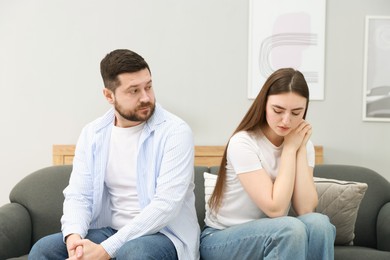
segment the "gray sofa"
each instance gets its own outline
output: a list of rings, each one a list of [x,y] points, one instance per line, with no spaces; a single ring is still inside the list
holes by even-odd
[[[32,245],[40,238],[46,235],[60,231],[60,217],[62,213],[62,206],[63,198],[62,191],[67,185],[72,167],[64,165],[65,166],[52,166],[37,171],[25,177],[14,187],[10,194],[10,203],[0,207],[0,259],[26,259]],[[353,246],[335,246],[335,259],[351,259],[355,260],[364,259],[390,259],[390,183],[379,174],[369,169],[355,166],[324,164],[315,167],[315,176],[319,177],[364,182],[368,184],[368,189],[360,206],[355,227],[355,237]],[[217,167],[209,167],[195,166],[195,180],[196,206],[200,226],[204,226],[204,208],[205,204],[203,172],[217,173]]]

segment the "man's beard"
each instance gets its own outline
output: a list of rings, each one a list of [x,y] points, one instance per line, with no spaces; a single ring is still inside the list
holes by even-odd
[[[127,112],[123,110],[121,106],[115,101],[114,104],[115,109],[121,117],[125,118],[127,120],[135,122],[144,122],[148,120],[153,114],[155,109],[155,103],[148,102],[146,103],[142,103],[138,106],[137,106],[135,110]],[[147,114],[137,114],[137,111],[146,107],[150,107],[150,112]]]

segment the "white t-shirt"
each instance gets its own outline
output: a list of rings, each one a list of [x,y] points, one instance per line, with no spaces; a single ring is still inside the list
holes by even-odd
[[[139,201],[137,193],[137,158],[138,142],[145,123],[132,127],[124,128],[113,126],[111,134],[109,155],[105,180],[106,185],[110,194],[112,215],[112,223],[111,227],[118,230],[125,225],[138,214],[140,211]]]
[[[227,151],[226,178],[225,189],[223,194],[222,203],[216,215],[206,205],[206,216],[205,221],[206,225],[214,228],[221,229],[255,220],[266,216],[257,206],[252,200],[242,186],[238,178],[237,174],[248,172],[260,169],[264,169],[271,177],[274,181],[277,175],[280,163],[281,154],[283,149],[283,144],[278,147],[272,144],[260,130],[255,134],[242,131],[237,133],[230,139]],[[315,154],[314,147],[311,141],[307,142],[307,156],[309,166],[314,167],[315,159]]]

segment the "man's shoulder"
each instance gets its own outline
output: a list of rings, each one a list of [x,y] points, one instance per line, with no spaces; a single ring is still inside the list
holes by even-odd
[[[106,113],[90,122],[84,127],[88,128],[93,129],[97,131],[111,124],[112,124],[113,121],[115,117],[114,109],[110,108]]]

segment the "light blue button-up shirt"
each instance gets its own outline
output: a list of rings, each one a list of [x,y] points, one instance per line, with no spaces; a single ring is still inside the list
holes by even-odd
[[[191,129],[185,122],[167,111],[157,104],[155,111],[151,118],[146,122],[139,141],[137,164],[137,189],[141,210],[139,214],[115,234],[101,243],[111,257],[115,257],[118,249],[127,241],[146,235],[160,232],[166,235],[175,245],[179,259],[199,259],[199,236],[200,232],[195,209],[195,203],[193,175],[194,169],[194,147]],[[110,226],[111,218],[110,199],[104,182],[106,170],[111,132],[115,116],[113,108],[104,115],[84,127],[77,143],[73,165],[73,169],[68,187],[64,191],[65,200],[63,209],[64,213],[61,219],[62,231],[64,237],[75,232],[85,238],[89,229]]]

